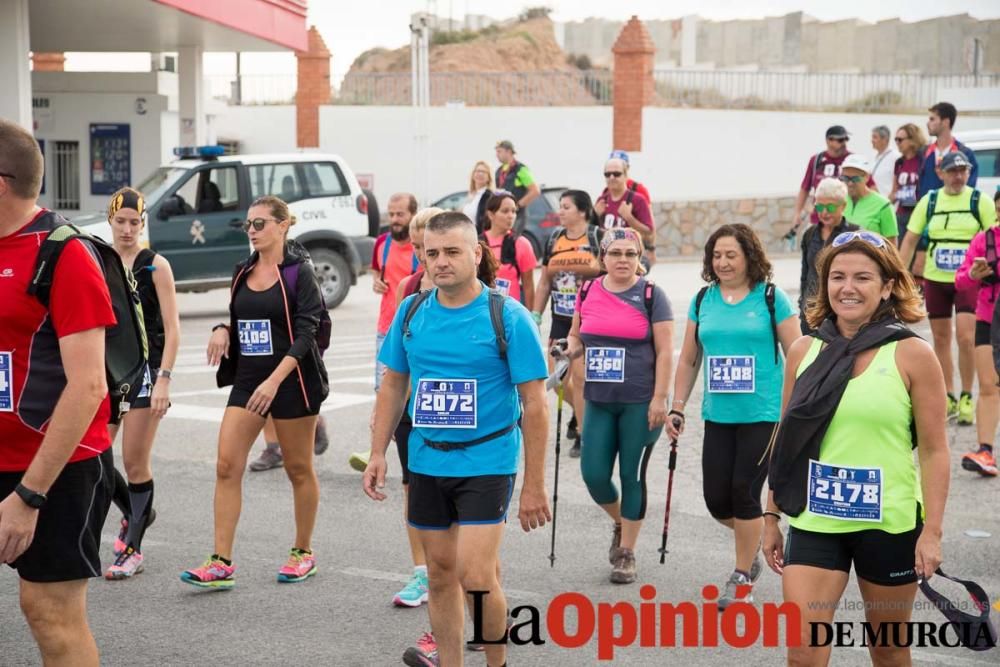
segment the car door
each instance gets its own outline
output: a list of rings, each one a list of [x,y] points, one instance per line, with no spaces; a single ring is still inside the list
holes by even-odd
[[[246,235],[241,226],[246,217],[248,207],[247,188],[241,164],[208,164],[192,170],[186,179],[178,183],[168,196],[176,198],[178,206],[162,205],[150,223],[150,236],[153,248],[170,261],[177,283],[229,277],[235,264],[248,256],[249,248]]]

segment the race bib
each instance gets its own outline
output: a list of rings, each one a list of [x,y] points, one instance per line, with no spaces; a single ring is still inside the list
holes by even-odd
[[[916,185],[906,185],[898,187],[896,198],[899,204],[905,207],[913,207],[917,204],[916,189]]]
[[[146,398],[151,395],[152,381],[149,366],[147,363],[144,373],[142,384],[140,391],[137,395],[137,398]]]
[[[587,382],[624,383],[625,348],[607,347],[587,347],[586,352],[586,361],[585,378]]]
[[[708,391],[715,393],[755,393],[755,356],[750,356],[707,356]]]
[[[553,305],[553,313],[558,316],[567,317],[572,317],[574,316],[577,297],[577,293],[575,289],[569,290],[563,290],[561,289],[552,293]]]
[[[13,412],[13,383],[12,352],[0,352],[0,412]]]
[[[273,350],[270,320],[237,320],[240,349],[240,354],[246,356],[268,356],[273,354]]]
[[[957,271],[963,262],[968,248],[936,248],[934,253],[935,265],[938,270],[946,271],[950,272]]]
[[[477,379],[419,379],[413,399],[413,425],[417,427],[477,429]]]
[[[495,286],[496,290],[500,292],[505,297],[510,295],[511,280],[497,277],[495,280]]]
[[[882,472],[880,468],[859,468],[827,465],[811,459],[809,463],[808,498],[807,510],[814,514],[850,521],[878,522],[882,521]]]

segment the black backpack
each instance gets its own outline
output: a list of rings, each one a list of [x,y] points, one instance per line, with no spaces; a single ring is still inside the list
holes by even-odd
[[[65,221],[61,222],[50,211],[52,229],[40,246],[33,277],[27,291],[47,309],[56,265],[66,243],[75,238],[86,244],[98,258],[108,287],[117,324],[105,330],[105,368],[111,406],[110,424],[118,424],[123,414],[129,410],[132,399],[137,395],[143,384],[148,362],[148,344],[145,331],[143,312],[134,277],[111,245]]]
[[[159,305],[159,300],[152,277],[155,268],[153,264],[157,253],[147,248],[143,248],[136,256],[132,268],[132,272],[136,282],[136,290],[142,303],[150,304],[154,307],[149,308],[143,307],[143,319],[150,357],[154,357],[153,352],[162,353],[165,343],[165,336],[162,316]]]
[[[321,288],[320,297],[323,307],[315,339],[321,357],[330,346],[332,330],[332,323]],[[314,270],[311,261],[287,265],[281,268],[281,273],[288,287],[293,302],[297,302],[297,284],[301,266],[306,265],[309,270]]]
[[[489,310],[491,322],[496,338],[500,358],[506,361],[508,345],[503,320],[504,301],[508,298],[493,288],[489,288]],[[411,300],[405,313],[402,325],[402,332],[405,337],[411,336],[410,323],[418,308],[432,295],[433,290],[422,290]]]
[[[565,236],[566,230],[563,226],[552,232],[548,240],[543,259],[543,263],[547,264],[549,259],[553,256],[555,246],[559,238]],[[600,253],[600,249],[599,228],[594,223],[587,226],[587,232],[588,244],[594,256],[598,257]]]
[[[926,224],[923,234],[927,236],[931,243],[967,243],[971,239],[954,239],[950,238],[934,239],[930,239],[929,234],[931,220],[936,215],[946,215],[945,228],[947,228],[949,218],[947,217],[954,213],[970,213],[979,225],[980,231],[983,229],[983,225],[979,209],[980,195],[980,191],[973,188],[970,198],[970,209],[967,211],[949,211],[940,213],[936,212],[936,206],[938,198],[939,190],[935,189],[928,192],[928,201],[925,218]]]
[[[519,280],[522,273],[517,261],[516,252],[516,239],[513,234],[507,234],[502,240],[500,256],[499,261],[500,265],[510,265],[515,269]],[[480,238],[489,245],[489,240],[484,232]]]
[[[775,365],[780,361],[780,342],[777,330],[776,316],[775,311],[775,284],[768,282],[765,287],[765,300],[769,314],[775,350]],[[700,322],[700,308],[703,300],[710,286],[704,286],[699,291],[696,297],[695,306],[695,340],[700,345],[698,338],[698,333]]]

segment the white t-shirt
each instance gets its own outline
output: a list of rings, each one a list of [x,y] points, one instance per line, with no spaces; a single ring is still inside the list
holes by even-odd
[[[462,209],[462,212],[471,220],[476,224],[476,215],[480,201],[487,189],[486,188],[482,188],[470,196],[468,200]]]
[[[891,191],[894,178],[894,166],[897,158],[901,155],[895,148],[891,147],[884,152],[871,158],[872,170],[872,177],[881,195],[888,197]]]

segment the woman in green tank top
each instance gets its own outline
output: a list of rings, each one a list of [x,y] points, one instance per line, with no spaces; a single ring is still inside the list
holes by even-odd
[[[920,297],[893,244],[872,232],[844,232],[818,257],[819,291],[806,312],[810,327],[819,331],[796,341],[788,355],[783,394],[783,418],[773,452],[762,550],[770,567],[782,577],[784,601],[796,604],[801,612],[802,643],[788,649],[788,664],[826,665],[832,648],[810,646],[811,623],[832,623],[853,563],[869,623],[906,623],[910,618],[919,578],[930,578],[941,562],[942,521],[949,483],[949,453],[945,429],[945,384],[931,346],[902,326],[923,318]],[[874,664],[909,664],[909,646],[895,646],[891,636],[886,645],[868,647]],[[781,506],[790,513],[787,539],[780,531]],[[918,476],[912,454],[914,426],[920,472]],[[852,372],[838,376],[836,362],[849,364]],[[828,419],[826,429],[808,430]],[[824,402],[823,394],[841,397]]]

